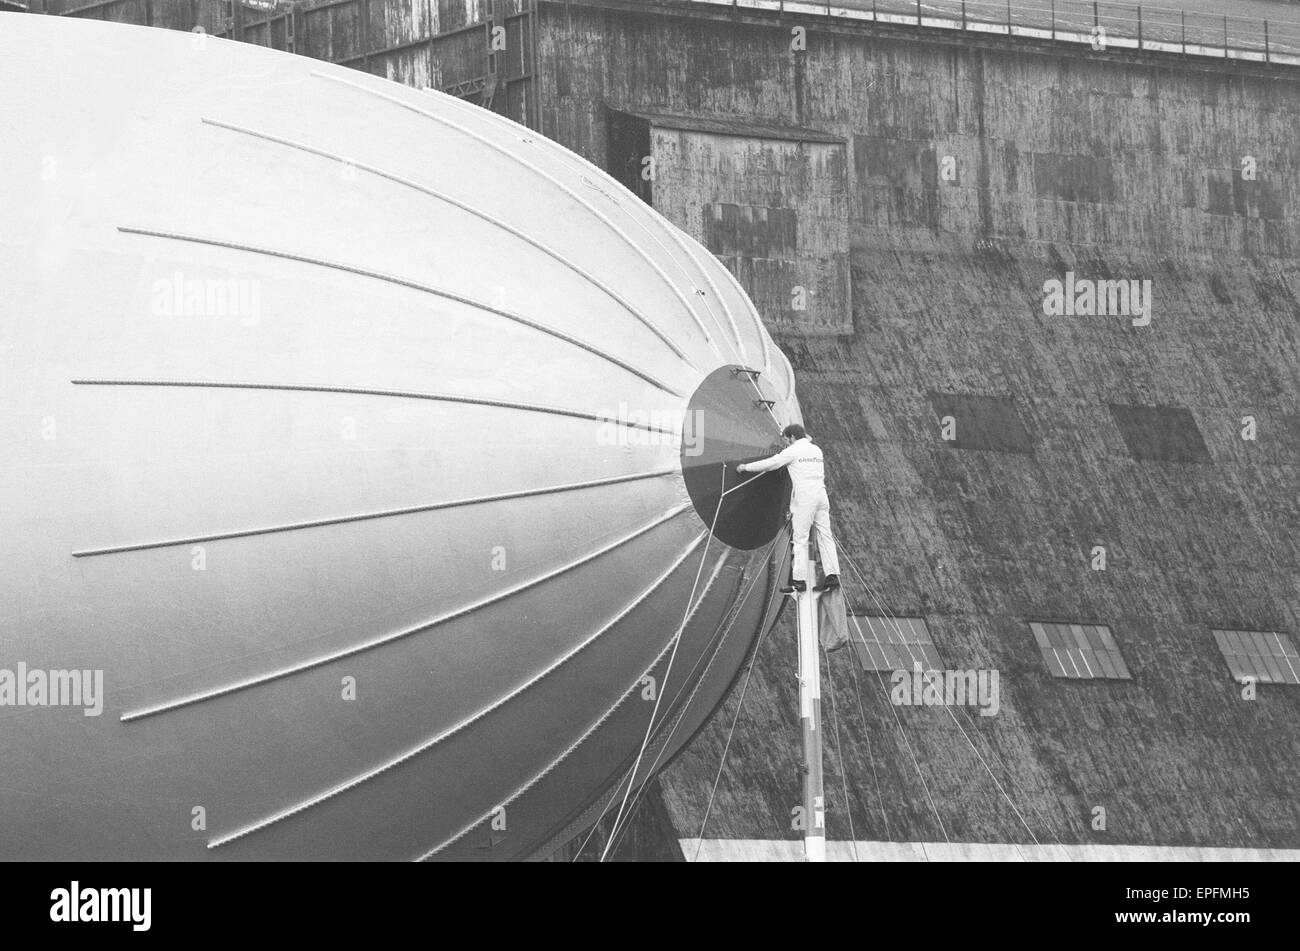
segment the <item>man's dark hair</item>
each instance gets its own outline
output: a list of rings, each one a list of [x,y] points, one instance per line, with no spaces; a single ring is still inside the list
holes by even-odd
[[[788,424],[783,430],[781,434],[785,437],[796,439],[804,438],[807,434],[803,426],[797,423]]]

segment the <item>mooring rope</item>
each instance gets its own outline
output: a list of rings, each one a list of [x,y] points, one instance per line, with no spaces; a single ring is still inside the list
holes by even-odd
[[[699,833],[696,838],[697,844],[692,861],[697,861],[702,845],[704,835],[726,762],[730,747],[743,705],[748,686],[762,645],[767,633],[767,619],[772,601],[772,595],[779,584],[778,572],[773,571],[772,591],[768,595],[769,607],[765,609],[758,641],[755,646],[742,686],[737,705],[727,736],[717,772],[714,779]]]
[[[633,810],[627,808],[642,763],[656,724],[656,719],[681,640],[690,617],[711,540],[726,496],[759,477],[761,472],[729,489],[725,489],[727,464],[723,463],[721,491],[690,594],[687,599],[683,618],[674,637],[673,650],[644,735],[632,767],[625,775],[626,787],[608,839],[599,860],[604,862],[621,836],[625,817],[630,819],[644,792],[644,783],[638,788]],[[693,860],[698,860],[705,834],[749,684],[766,632],[768,610],[765,610],[760,636],[749,664],[710,793],[696,844]],[[837,698],[828,654],[823,650],[829,683],[832,722],[836,737],[836,750],[854,860],[859,861],[856,845],[856,835],[848,791],[846,762],[839,723]],[[944,704],[948,714],[996,787],[1036,846],[1042,846],[1021,812],[953,711]],[[905,638],[899,621],[884,605],[881,599],[851,558],[842,553],[844,559],[885,620],[898,634],[899,642],[914,662],[925,661],[918,658]],[[893,704],[889,703],[890,710],[921,784],[928,803],[945,841],[951,841],[914,749]],[[613,801],[611,796],[575,854],[575,860],[587,846]],[[872,761],[873,780],[888,835],[888,821],[881,795],[879,778]],[[854,670],[855,692],[866,738],[870,742],[869,733]],[[856,617],[851,616],[859,639],[865,649],[868,642]],[[876,670],[877,678],[887,696],[888,692],[881,671]],[[928,862],[930,856],[922,850]],[[989,753],[997,758],[991,748]]]
[[[642,742],[627,782],[627,787],[612,827],[610,836],[600,857],[601,863],[605,860],[613,843],[621,821],[639,769],[654,729],[656,716],[668,682],[685,627],[692,612],[692,605],[724,499],[729,494],[759,477],[760,473],[729,489],[725,488],[727,468],[731,464],[723,461],[721,491],[692,588],[687,600],[682,621],[674,637],[674,644]],[[597,825],[603,817],[605,809],[597,820]]]
[[[630,825],[632,819],[644,798],[648,783],[643,783],[637,790],[632,799],[621,829],[614,836],[614,844],[612,852],[617,850]],[[748,599],[762,575],[760,571],[751,578],[743,593],[738,596],[734,603],[732,618],[722,632],[722,637],[716,642],[719,646],[722,640],[726,637],[739,615],[739,610]],[[667,750],[676,731],[683,721],[683,716],[679,713],[667,736],[658,745],[658,752],[647,773],[653,773]],[[780,581],[774,571],[772,590],[769,591],[760,631],[766,626],[772,603],[772,595]],[[761,556],[764,561],[770,556],[779,539],[775,537]],[[692,669],[692,675],[699,665],[703,659],[703,655],[697,660],[696,667]],[[714,647],[715,655],[705,667],[706,672],[715,656],[718,648]],[[677,697],[682,696],[682,691],[678,691]],[[690,674],[686,679],[690,681]],[[762,639],[760,635],[760,644]],[[757,644],[754,649],[757,650]]]

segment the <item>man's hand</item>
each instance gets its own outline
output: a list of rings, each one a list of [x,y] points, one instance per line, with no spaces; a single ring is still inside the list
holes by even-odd
[[[748,471],[747,464],[743,463],[737,465],[736,470],[739,473],[743,473]]]

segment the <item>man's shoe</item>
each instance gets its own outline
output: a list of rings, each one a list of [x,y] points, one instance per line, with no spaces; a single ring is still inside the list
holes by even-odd
[[[789,586],[780,589],[782,593],[806,592],[807,588],[805,581],[797,580],[792,580]]]
[[[817,586],[814,590],[819,591],[832,590],[840,586],[838,576],[834,574],[830,574],[825,577],[821,585]]]

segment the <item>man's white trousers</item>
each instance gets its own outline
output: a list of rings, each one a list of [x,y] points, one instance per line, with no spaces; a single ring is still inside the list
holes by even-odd
[[[831,532],[829,502],[825,488],[797,493],[792,497],[791,508],[794,555],[792,574],[793,580],[808,581],[808,544],[811,531],[815,527],[823,574],[839,574],[838,556],[835,542]]]

